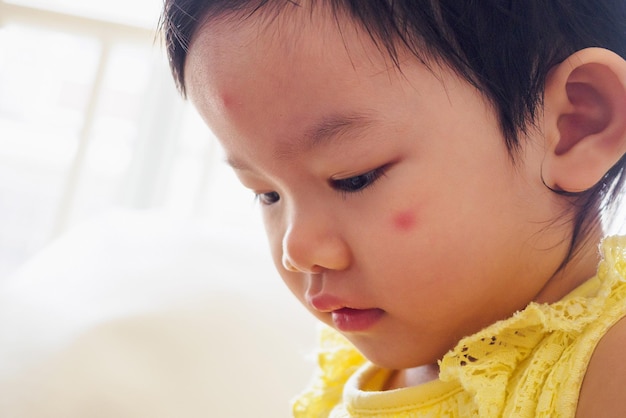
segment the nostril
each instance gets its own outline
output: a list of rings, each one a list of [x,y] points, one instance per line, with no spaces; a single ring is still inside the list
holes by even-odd
[[[308,272],[312,274],[318,274],[322,273],[325,269],[321,266],[317,265],[313,265],[312,267],[308,269]]]
[[[319,274],[323,272],[324,268],[318,265],[306,266],[301,266],[297,265],[290,260],[288,256],[283,255],[282,260],[282,264],[284,268],[288,271],[293,272],[297,272],[315,274]]]
[[[288,271],[295,272],[299,271],[298,268],[296,268],[286,255],[283,255],[282,260],[283,267]]]

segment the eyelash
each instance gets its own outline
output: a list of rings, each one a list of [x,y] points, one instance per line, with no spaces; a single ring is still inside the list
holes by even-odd
[[[267,192],[265,193],[259,193],[255,194],[255,200],[266,206],[272,205],[280,200],[280,195],[276,192]]]
[[[335,179],[329,180],[329,184],[336,190],[340,192],[344,195],[361,192],[374,184],[378,180],[385,175],[388,167],[386,165],[370,171],[354,176],[342,179]],[[277,192],[271,191],[273,192],[259,193],[255,194],[255,200],[259,201],[262,205],[268,206],[274,204],[280,200],[280,196]]]
[[[330,185],[335,189],[339,191],[343,194],[348,194],[361,192],[374,184],[378,180],[386,174],[387,167],[386,165],[370,171],[343,179],[336,179],[330,180]]]

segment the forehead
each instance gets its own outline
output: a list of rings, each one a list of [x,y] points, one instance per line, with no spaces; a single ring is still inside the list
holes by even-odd
[[[311,31],[319,38],[339,32],[341,37],[346,36],[346,41],[350,41],[352,34],[359,27],[367,34],[372,32],[368,29],[364,29],[360,23],[341,7],[329,7],[325,1],[318,2],[304,1],[295,2],[287,1],[269,1],[258,8],[244,8],[216,13],[208,12],[208,16],[200,20],[201,23],[191,39],[191,45],[209,29],[213,39],[229,39],[237,38],[241,35],[246,35],[251,39],[262,38],[268,35],[275,41],[284,40],[283,46],[288,47],[291,42],[308,38],[304,35]]]
[[[336,68],[343,69],[343,64],[348,63],[357,70],[365,64],[369,66],[376,65],[382,70],[390,67],[391,60],[388,54],[376,47],[371,37],[352,20],[342,15],[334,14],[323,8],[308,9],[303,6],[299,7],[292,6],[277,12],[266,12],[258,11],[251,15],[231,15],[212,18],[199,28],[190,45],[186,63],[186,67],[194,66],[194,71],[186,71],[185,84],[199,80],[194,75],[203,75],[197,71],[203,69],[215,75],[222,75],[226,72],[231,72],[234,66],[244,66],[262,62],[265,66],[254,68],[255,71],[270,69],[270,73],[282,78],[283,72],[289,70],[300,71],[310,67],[312,63],[325,61],[337,63]],[[194,64],[201,62],[200,66]]]
[[[186,65],[185,78],[189,96],[210,126],[215,130],[228,121],[235,122],[244,114],[247,122],[258,120],[250,126],[263,127],[265,118],[274,118],[289,129],[314,117],[325,117],[314,113],[324,109],[312,109],[312,103],[324,103],[341,111],[343,99],[338,92],[350,87],[354,95],[368,89],[362,88],[372,83],[372,77],[382,74],[384,78],[399,77],[400,73],[387,54],[382,52],[365,32],[349,19],[329,14],[326,10],[295,7],[276,15],[260,14],[245,18],[230,16],[212,19],[200,28],[191,44]],[[222,141],[226,137],[216,132]],[[243,124],[233,123],[237,128]]]
[[[260,60],[267,66],[281,63],[270,70],[278,79],[281,69],[300,71],[304,69],[319,70],[319,63],[335,63],[335,68],[344,71],[346,63],[354,70],[375,72],[396,69],[396,63],[416,59],[414,53],[390,45],[389,40],[383,41],[369,28],[365,28],[362,23],[349,16],[342,10],[334,10],[320,2],[314,6],[308,1],[296,6],[289,1],[281,8],[265,6],[251,13],[234,13],[211,17],[199,28],[191,42],[185,68],[189,68],[193,62],[201,61],[202,67],[211,72],[232,71],[235,65],[244,66]],[[185,83],[193,81],[193,75],[186,71]],[[199,65],[193,70],[198,71]]]

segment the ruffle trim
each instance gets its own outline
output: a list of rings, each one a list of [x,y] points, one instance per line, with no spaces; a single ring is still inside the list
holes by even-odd
[[[440,379],[447,382],[458,381],[474,398],[480,410],[480,416],[501,416],[504,406],[510,381],[521,362],[525,361],[543,340],[550,334],[558,330],[559,338],[552,338],[554,345],[566,347],[567,343],[572,341],[590,324],[597,320],[604,310],[612,293],[622,293],[626,288],[626,237],[608,237],[601,244],[602,260],[599,265],[597,276],[593,279],[598,281],[598,290],[591,295],[585,294],[578,289],[561,301],[551,304],[530,303],[523,311],[518,312],[510,318],[496,323],[471,336],[462,339],[453,350],[446,354],[440,362]],[[541,355],[556,357],[541,360],[548,363],[555,361],[561,350],[551,346]],[[537,357],[537,351],[533,357]]]
[[[293,402],[292,411],[295,418],[322,417],[327,417],[331,411],[341,400],[345,383],[366,361],[365,357],[359,353],[347,339],[337,332],[326,326],[320,329],[320,345],[317,356],[318,366],[312,385]]]

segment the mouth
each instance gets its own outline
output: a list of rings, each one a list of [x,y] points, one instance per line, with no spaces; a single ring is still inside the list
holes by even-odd
[[[365,331],[373,326],[381,319],[384,314],[383,310],[377,308],[367,309],[356,309],[344,307],[331,312],[332,321],[338,330],[344,332],[360,332]]]
[[[374,326],[385,314],[384,310],[377,308],[356,308],[346,306],[346,302],[340,299],[327,294],[319,294],[311,297],[307,297],[308,304],[315,310],[321,313],[330,313],[331,319],[333,324],[336,329],[342,332],[363,332]]]

